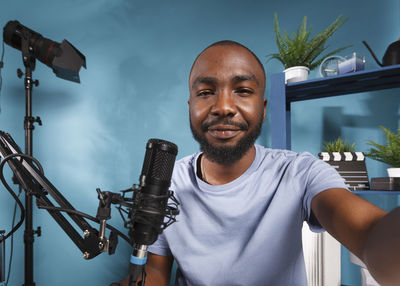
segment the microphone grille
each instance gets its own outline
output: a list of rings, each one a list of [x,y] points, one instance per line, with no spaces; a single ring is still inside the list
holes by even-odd
[[[158,139],[151,139],[147,142],[146,149],[146,153],[143,165],[141,177],[141,183],[148,184],[154,183],[155,180],[159,183],[164,183],[169,185],[171,179],[176,156],[178,152],[178,147],[173,143],[164,140]]]

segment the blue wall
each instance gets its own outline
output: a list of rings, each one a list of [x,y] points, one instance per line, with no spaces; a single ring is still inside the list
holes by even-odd
[[[81,70],[81,85],[58,79],[48,67],[38,62],[34,75],[41,85],[33,90],[33,115],[41,117],[44,126],[34,128],[34,155],[44,166],[46,176],[78,210],[95,215],[98,203],[95,189],[118,191],[137,183],[147,140],[154,137],[174,141],[179,147],[179,158],[197,151],[199,147],[191,137],[188,123],[187,100],[188,96],[187,77],[193,58],[207,45],[220,39],[232,39],[247,45],[265,62],[267,54],[276,52],[272,22],[274,11],[278,13],[281,27],[289,31],[294,30],[306,14],[315,31],[325,28],[341,13],[350,19],[334,36],[330,43],[331,48],[352,44],[342,55],[355,51],[366,56],[367,68],[377,68],[371,57],[360,41],[366,39],[381,59],[388,44],[400,37],[399,0],[373,1],[331,1],[323,4],[319,1],[247,1],[176,1],[100,0],[42,1],[2,0],[0,4],[0,27],[15,19],[44,36],[59,42],[65,38],[86,55],[88,70]],[[397,89],[298,103],[292,106],[292,146],[295,151],[307,151],[317,154],[323,141],[339,135],[351,141],[356,141],[360,151],[367,151],[366,140],[383,141],[383,136],[377,125],[381,124],[394,130],[398,127],[400,98]],[[83,260],[79,251],[47,213],[34,209],[34,227],[41,226],[43,235],[35,240],[35,281],[37,285],[106,285],[125,276],[131,247],[121,239],[115,256],[104,254],[90,261]],[[23,149],[24,143],[23,119],[25,114],[24,82],[16,77],[16,69],[22,66],[21,53],[6,45],[2,72],[3,86],[0,96],[0,129],[9,132]],[[22,285],[24,280],[23,263],[23,228],[16,233],[12,273],[10,285]],[[0,193],[0,229],[10,229],[14,202],[2,187]],[[358,270],[344,260],[342,282],[346,285],[358,285]],[[392,208],[398,203],[397,196],[367,198],[388,209]],[[367,161],[370,177],[384,176],[386,166],[377,162]],[[283,69],[280,63],[271,60],[265,65],[269,76]],[[269,123],[267,119],[259,143],[269,145]],[[111,223],[122,230],[122,222],[114,209]],[[314,71],[310,77],[319,76]]]

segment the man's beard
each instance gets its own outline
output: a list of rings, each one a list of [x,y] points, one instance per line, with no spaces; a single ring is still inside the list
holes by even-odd
[[[234,163],[240,160],[254,144],[255,141],[259,136],[261,132],[262,126],[263,121],[261,116],[261,118],[253,130],[243,138],[239,140],[235,146],[216,146],[209,143],[204,135],[210,125],[221,123],[236,125],[231,122],[227,120],[222,119],[207,125],[202,124],[201,128],[203,133],[198,133],[193,127],[190,119],[190,127],[194,138],[200,145],[200,150],[205,154],[208,159],[221,165],[229,165]],[[241,130],[245,129],[244,126],[241,126]]]

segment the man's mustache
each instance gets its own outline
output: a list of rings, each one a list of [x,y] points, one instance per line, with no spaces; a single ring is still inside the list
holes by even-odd
[[[231,119],[218,119],[208,122],[203,123],[201,126],[201,130],[204,132],[205,132],[211,127],[215,125],[220,125],[218,124],[224,125],[228,125],[237,127],[241,129],[242,130],[248,130],[248,125],[245,123],[241,123],[230,120]]]

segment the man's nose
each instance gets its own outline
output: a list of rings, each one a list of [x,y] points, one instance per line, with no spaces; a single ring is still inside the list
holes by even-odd
[[[216,99],[215,97],[215,102],[211,110],[211,114],[218,116],[233,116],[235,115],[237,111],[233,96],[232,95],[229,91],[225,90],[223,90],[217,94]]]

